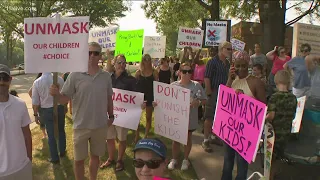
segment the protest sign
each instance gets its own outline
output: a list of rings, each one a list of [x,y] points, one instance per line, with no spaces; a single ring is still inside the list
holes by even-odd
[[[108,27],[110,28],[106,28],[95,30],[90,30],[89,35],[89,42],[95,42],[99,43],[101,47],[104,52],[108,49],[110,50],[114,50],[116,46],[116,34],[119,29],[119,27]]]
[[[185,145],[187,144],[188,134],[189,121],[190,105],[190,90],[177,86],[167,84],[154,81],[154,100],[157,104],[154,111],[155,120],[155,124],[154,129],[155,129],[155,133],[181,143]]]
[[[190,28],[180,27],[179,28],[178,39],[177,44],[177,48],[191,47],[195,49],[199,49],[202,48],[203,34],[203,30]]]
[[[115,50],[115,56],[119,54],[124,54],[127,62],[140,62],[142,59],[142,52],[143,42],[144,30],[142,29],[140,30],[120,31],[117,32],[116,37],[116,42],[117,44]]]
[[[219,44],[224,42],[227,41],[228,26],[228,22],[226,21],[206,21],[205,26],[205,32],[204,37],[205,35],[204,42],[205,46],[219,46]]]
[[[166,36],[145,36],[144,43],[144,49],[143,53],[145,54],[149,54],[152,58],[164,58],[165,56],[166,40]]]
[[[24,44],[25,72],[28,73],[51,72],[86,72],[88,69],[88,60],[89,56],[88,51],[89,21],[89,17],[75,17],[61,18],[58,14],[56,18],[39,17],[33,18],[24,18]]]
[[[114,125],[134,130],[137,130],[139,123],[142,111],[141,106],[143,104],[144,98],[144,94],[142,93],[135,92],[129,91],[113,88],[113,92],[114,92],[112,97],[113,101],[113,105],[114,113],[115,118],[113,124]]]
[[[270,123],[266,123],[264,127],[264,177],[266,177],[266,179],[270,179],[270,175],[272,159],[273,150],[274,146],[275,138],[275,133],[271,124]]]
[[[314,54],[320,55],[320,26],[308,24],[299,23],[295,23],[294,25],[293,32],[292,52],[292,57],[299,56],[297,55],[302,55],[300,49],[301,44],[307,43],[311,46],[312,50],[311,53]]]
[[[250,163],[255,160],[256,155],[263,128],[264,123],[267,109],[266,105],[244,94],[237,95],[234,90],[223,85],[219,85],[219,91],[213,128],[213,133],[220,137],[224,141],[232,148],[238,152],[248,163]]]
[[[295,118],[292,123],[292,126],[291,133],[298,133],[300,130],[301,123],[303,115],[306,99],[306,96],[302,96],[304,97],[297,98],[297,105]]]
[[[231,38],[231,41],[232,47],[234,50],[243,51],[244,51],[245,47],[245,43],[244,42],[239,40],[235,38]]]

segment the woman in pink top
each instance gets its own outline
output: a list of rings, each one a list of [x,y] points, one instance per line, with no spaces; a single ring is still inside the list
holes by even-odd
[[[273,61],[273,64],[271,72],[269,76],[269,83],[270,91],[271,91],[269,95],[271,95],[273,91],[276,87],[274,80],[274,77],[277,72],[284,69],[283,65],[291,59],[288,55],[287,57],[286,53],[285,48],[280,46],[280,47],[275,46],[274,50],[271,51],[266,54],[267,58],[272,61]]]
[[[206,66],[203,61],[204,60],[200,60],[198,64],[195,65],[193,76],[193,80],[197,81],[198,82],[202,85],[204,81],[204,77]]]

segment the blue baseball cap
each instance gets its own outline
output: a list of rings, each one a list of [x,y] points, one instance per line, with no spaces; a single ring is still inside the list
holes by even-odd
[[[137,142],[133,151],[136,152],[138,150],[143,149],[147,149],[152,151],[164,159],[166,158],[166,154],[167,150],[166,146],[161,141],[156,139],[152,139],[146,138],[147,139],[142,139]]]

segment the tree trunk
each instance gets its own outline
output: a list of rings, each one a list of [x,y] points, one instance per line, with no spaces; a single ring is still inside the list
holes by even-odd
[[[274,49],[274,46],[284,46],[285,34],[285,21],[286,1],[288,0],[282,0],[280,5],[280,1],[267,0],[263,0],[259,1],[259,10],[260,22],[263,30],[262,37],[261,47],[263,52],[266,53]],[[268,70],[270,70],[272,66],[272,61],[269,61],[268,68]]]
[[[220,4],[220,0],[212,0],[212,4],[211,4],[209,12],[210,12],[211,18],[211,19],[215,20],[219,20],[220,18],[220,9],[219,11]]]

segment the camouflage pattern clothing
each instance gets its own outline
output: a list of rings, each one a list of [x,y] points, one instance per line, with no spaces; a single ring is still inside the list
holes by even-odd
[[[292,122],[295,116],[297,104],[297,100],[296,98],[292,93],[288,92],[283,92],[279,91],[279,92],[274,93],[271,97],[268,103],[268,112],[275,112],[275,114],[274,118],[271,123],[273,126],[275,133],[275,137],[274,152],[277,158],[279,158],[283,157],[285,148],[291,132]]]

